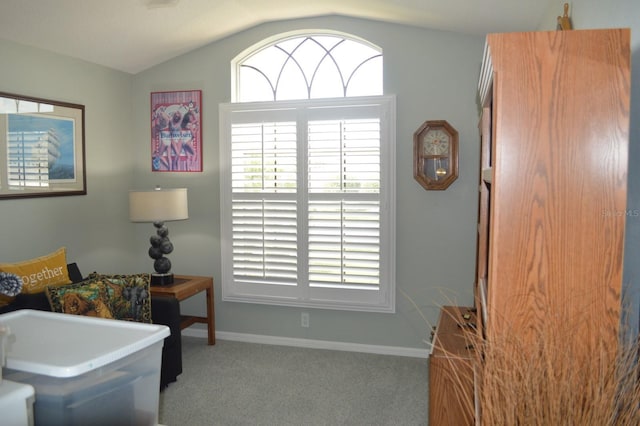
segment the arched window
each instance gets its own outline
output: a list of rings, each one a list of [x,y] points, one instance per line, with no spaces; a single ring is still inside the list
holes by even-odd
[[[347,97],[379,95],[383,95],[382,78],[383,73],[381,49],[365,41],[344,35],[318,33],[299,35],[283,38],[258,49],[253,48],[248,54],[235,60],[235,68],[237,83],[234,99],[238,102],[269,101]]]
[[[220,105],[221,228],[222,240],[222,300],[341,309],[394,312],[395,305],[395,97],[383,95],[382,49],[350,35],[315,31],[285,35],[253,46],[233,60],[233,103]]]

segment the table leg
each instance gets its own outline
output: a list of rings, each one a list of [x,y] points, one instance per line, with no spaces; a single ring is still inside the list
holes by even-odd
[[[213,287],[206,288],[207,319],[208,341],[208,345],[215,345],[215,324],[214,301],[214,296]]]

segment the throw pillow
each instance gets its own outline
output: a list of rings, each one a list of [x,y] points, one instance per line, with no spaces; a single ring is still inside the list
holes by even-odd
[[[44,291],[46,287],[51,286],[63,285],[71,283],[67,269],[66,252],[66,248],[62,247],[57,250],[47,255],[24,261],[15,263],[4,263],[0,264],[0,271],[14,274],[20,277],[23,284],[22,289],[22,293],[32,294]],[[5,305],[14,299],[5,295],[0,298],[0,306]]]
[[[104,284],[100,282],[82,282],[63,286],[51,286],[46,288],[46,292],[52,311],[69,314],[89,316],[112,319],[114,318],[109,304],[109,300],[106,288]]]
[[[88,276],[88,280],[103,283],[107,291],[110,301],[110,306],[115,319],[119,319],[147,323],[152,323],[151,308],[150,274],[110,275],[100,274],[93,272]]]

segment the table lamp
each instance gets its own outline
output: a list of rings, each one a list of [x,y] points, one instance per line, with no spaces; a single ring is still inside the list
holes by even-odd
[[[173,245],[168,238],[168,229],[163,222],[188,219],[187,188],[165,189],[158,187],[152,190],[134,190],[129,192],[129,217],[132,222],[152,222],[156,228],[156,235],[151,236],[150,240],[151,246],[148,253],[153,260],[155,273],[151,273],[151,285],[173,285],[174,278],[171,268],[171,262],[165,255],[173,252]]]

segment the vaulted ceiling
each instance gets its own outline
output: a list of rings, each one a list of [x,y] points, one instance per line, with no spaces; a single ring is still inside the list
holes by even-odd
[[[328,15],[341,15],[471,34],[484,34],[493,32],[536,30],[552,0],[275,0],[2,0],[0,4],[0,38],[74,57],[134,74],[179,55],[260,23],[279,20]]]

